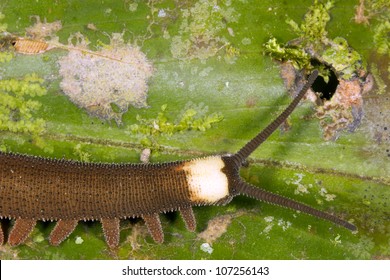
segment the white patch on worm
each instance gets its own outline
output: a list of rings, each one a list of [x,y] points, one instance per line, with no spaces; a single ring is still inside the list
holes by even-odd
[[[186,163],[183,167],[183,169],[186,173],[190,196],[191,201],[198,203],[214,203],[223,198],[229,195],[228,180],[225,174],[221,170],[225,165],[220,156],[212,156],[205,158],[191,161]]]

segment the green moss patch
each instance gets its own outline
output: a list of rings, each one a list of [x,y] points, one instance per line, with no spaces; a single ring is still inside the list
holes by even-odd
[[[25,76],[23,79],[12,79],[0,80],[0,131],[8,131],[16,133],[24,133],[31,134],[35,140],[38,140],[38,136],[44,132],[45,128],[45,120],[35,116],[35,112],[43,105],[33,97],[38,97],[46,94],[46,90],[42,85],[44,80],[33,74]]]

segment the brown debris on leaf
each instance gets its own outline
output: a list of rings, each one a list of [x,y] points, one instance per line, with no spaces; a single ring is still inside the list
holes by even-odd
[[[44,40],[49,38],[52,39],[55,35],[55,33],[59,31],[62,27],[62,25],[61,21],[47,22],[46,19],[42,22],[39,16],[31,16],[31,18],[35,18],[35,23],[31,26],[27,28],[26,29],[26,36],[32,39],[39,40]]]
[[[233,219],[241,216],[246,212],[242,210],[240,210],[235,213],[231,214],[227,214],[215,217],[209,221],[206,229],[200,233],[198,234],[198,238],[200,238],[211,244],[219,238],[225,233],[227,232],[227,230]]]
[[[45,18],[44,22],[41,21],[39,16],[33,16],[30,18],[35,18],[35,23],[31,26],[26,28],[26,36],[24,37],[15,36],[15,35],[7,33],[3,34],[6,36],[0,36],[0,50],[12,50],[16,52],[16,53],[32,55],[43,53],[51,49],[56,48],[63,48],[64,46],[58,42],[58,38],[55,33],[60,30],[62,27],[61,21],[56,21],[48,23]]]
[[[205,240],[206,242],[211,244],[225,233],[232,220],[232,216],[230,215],[223,215],[215,218],[214,218],[208,222],[208,225],[206,229],[202,232],[198,234],[198,237]]]
[[[355,6],[356,11],[354,19],[356,23],[361,24],[361,23],[365,24],[369,24],[369,15],[366,14],[365,1],[366,0],[360,0],[358,6]]]
[[[353,132],[360,124],[363,114],[363,95],[372,89],[373,85],[373,80],[370,74],[362,71],[359,76],[346,79],[338,76],[338,84],[335,91],[329,100],[320,98],[313,90],[309,90],[306,96],[306,100],[309,100],[317,105],[315,116],[320,119],[320,124],[323,130],[323,136],[325,140],[335,140],[340,136],[340,132],[346,130]],[[281,65],[281,75],[290,94],[294,95],[302,86],[305,82],[306,78],[288,62]]]
[[[361,121],[363,100],[362,95],[362,85],[358,79],[348,80],[340,79],[336,91],[331,100],[325,100],[322,106],[318,106],[316,115],[320,120],[321,127],[323,128],[323,135],[326,140],[335,140],[338,136],[338,132],[347,129],[350,131],[354,131]]]

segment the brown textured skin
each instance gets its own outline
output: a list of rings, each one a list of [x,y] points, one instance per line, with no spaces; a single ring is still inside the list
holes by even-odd
[[[181,208],[180,211],[182,217],[185,222],[186,226],[186,228],[190,231],[195,231],[196,227],[196,222],[195,217],[193,211],[191,207],[187,207],[189,208]]]
[[[54,246],[57,246],[71,234],[75,228],[77,226],[78,222],[77,220],[59,220],[54,228],[51,233],[49,239],[50,244]]]
[[[40,220],[100,220],[104,218],[117,218],[136,217],[191,207],[185,173],[181,168],[185,162],[177,162],[151,165],[145,164],[98,164],[59,160],[53,160],[36,157],[4,153],[0,153],[0,217],[17,218]]]
[[[8,241],[11,246],[16,246],[24,242],[35,226],[36,224],[36,220],[34,219],[16,219],[15,223],[9,235],[9,237]]]
[[[155,214],[147,214],[142,216],[142,217],[146,224],[149,232],[155,241],[155,242],[159,243],[163,243],[164,239],[164,234],[162,228],[161,221],[160,221],[158,213],[153,213]]]
[[[109,247],[114,248],[118,246],[119,244],[120,221],[118,218],[114,218],[112,219],[101,219],[102,226],[104,235],[107,243]]]

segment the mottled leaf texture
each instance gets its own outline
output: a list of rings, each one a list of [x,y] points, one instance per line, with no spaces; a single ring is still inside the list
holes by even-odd
[[[158,213],[153,213],[155,214],[147,215],[143,215],[142,218],[143,218],[145,222],[149,232],[153,238],[155,242],[159,243],[163,243],[164,239],[164,235],[162,230],[161,221],[160,221]]]
[[[50,244],[57,246],[71,234],[74,230],[78,223],[78,221],[76,220],[59,220],[54,228],[51,233],[49,239]]]
[[[182,217],[185,222],[186,226],[189,231],[195,231],[196,227],[196,222],[195,217],[191,206],[187,208],[181,208],[180,211]]]
[[[9,235],[9,244],[12,246],[16,246],[24,242],[29,235],[32,231],[36,224],[36,220],[30,219],[16,219],[15,223]]]
[[[117,218],[111,218],[107,219],[102,219],[100,220],[102,225],[103,232],[107,243],[110,248],[114,248],[118,246],[119,245],[119,241],[120,235],[119,236],[120,228],[120,220]]]

